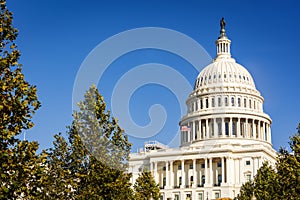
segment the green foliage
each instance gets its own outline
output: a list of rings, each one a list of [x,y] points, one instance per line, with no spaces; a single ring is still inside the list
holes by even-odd
[[[43,176],[45,167],[43,163],[45,159],[45,154],[37,155],[38,143],[36,142],[21,141],[16,138],[22,131],[31,128],[33,125],[31,119],[36,110],[41,106],[37,98],[36,91],[36,87],[29,84],[24,78],[22,71],[22,67],[18,62],[20,54],[14,41],[17,37],[18,31],[12,24],[13,19],[12,14],[6,7],[6,1],[0,0],[0,176],[0,199],[14,199],[18,198],[33,199],[38,198],[40,191],[39,184],[41,184],[41,177]]]
[[[103,98],[99,93],[96,87],[92,86],[85,94],[85,99],[79,103],[79,111],[73,112],[74,120],[67,133],[68,137],[67,142],[61,134],[55,136],[54,148],[49,150],[48,164],[49,169],[45,193],[45,198],[63,199],[132,199],[132,191],[130,181],[131,174],[125,173],[131,144],[128,142],[128,138],[123,134],[123,130],[118,125],[117,120],[111,117],[109,111],[106,110],[106,105]]]
[[[247,182],[244,184],[242,186],[240,190],[240,192],[236,198],[234,199],[243,200],[251,200],[251,199],[253,195],[254,190],[254,186],[253,182],[247,181],[249,182]]]
[[[254,187],[254,194],[257,200],[271,200],[276,199],[277,195],[278,183],[277,179],[277,175],[274,170],[271,166],[270,167],[266,161],[261,168],[257,171],[257,174],[254,179],[255,186]]]
[[[276,165],[274,169],[266,163],[259,169],[253,183],[248,182],[243,185],[237,199],[242,200],[247,200],[251,199],[252,195],[255,195],[256,199],[261,200],[275,199],[282,200],[280,199],[299,200],[300,198],[300,122],[297,129],[297,133],[290,138],[289,147],[290,145],[291,153],[287,149],[280,148],[278,155],[278,159]]]
[[[158,184],[156,184],[151,172],[144,170],[143,171],[136,180],[135,185],[134,183],[135,195],[135,200],[150,200],[148,199],[158,200],[159,198],[159,192],[160,192]]]

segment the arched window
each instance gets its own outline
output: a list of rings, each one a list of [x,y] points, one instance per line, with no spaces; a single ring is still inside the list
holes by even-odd
[[[218,97],[218,106],[221,107],[221,97]]]
[[[249,99],[249,107],[251,110],[251,99]]]
[[[241,100],[242,99],[238,98],[238,107],[241,107]]]
[[[215,107],[215,98],[213,96],[212,101],[212,107]]]
[[[210,107],[209,106],[209,102],[207,97],[206,102],[206,108]]]
[[[246,107],[246,98],[244,98],[244,107]]]
[[[203,100],[201,98],[200,103],[200,109],[203,109]]]
[[[228,106],[228,97],[225,97],[225,106]]]
[[[235,106],[234,97],[232,97],[231,100],[231,106]]]

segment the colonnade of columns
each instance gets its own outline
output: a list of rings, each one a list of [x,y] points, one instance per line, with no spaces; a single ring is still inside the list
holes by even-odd
[[[199,120],[195,120],[187,122],[186,124],[182,124],[182,126],[188,126],[190,130],[181,132],[181,138],[182,144],[187,143],[198,140],[202,140],[212,138],[231,137],[258,139],[265,141],[271,142],[271,130],[270,125],[268,122],[257,119],[248,118],[230,117],[217,117],[215,118],[208,118]]]
[[[208,158],[180,160],[154,161],[150,163],[150,169],[154,177],[155,181],[159,184],[162,189],[183,188],[193,188],[211,186],[221,186],[221,184],[241,184],[245,182],[248,175],[252,179],[256,172],[262,164],[262,161],[260,157],[253,157],[246,160],[241,158],[223,157],[219,157],[217,158]],[[249,166],[245,165],[245,161],[249,161]]]

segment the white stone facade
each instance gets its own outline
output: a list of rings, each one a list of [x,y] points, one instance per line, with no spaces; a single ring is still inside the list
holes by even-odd
[[[180,126],[185,127],[181,133],[181,146],[177,148],[167,148],[156,143],[150,144],[151,148],[139,153],[130,154],[129,172],[133,173],[132,184],[138,176],[138,173],[144,168],[148,168],[161,188],[161,199],[168,200],[183,200],[188,199],[199,200],[214,199],[228,197],[233,199],[239,192],[241,185],[248,180],[252,180],[257,171],[264,161],[274,164],[276,160],[276,151],[272,148],[271,139],[271,118],[263,110],[264,99],[256,88],[251,74],[231,57],[230,50],[230,41],[227,37],[223,26],[216,44],[217,48],[217,55],[213,62],[200,72],[195,83],[194,90],[187,99],[188,113],[180,120]]]

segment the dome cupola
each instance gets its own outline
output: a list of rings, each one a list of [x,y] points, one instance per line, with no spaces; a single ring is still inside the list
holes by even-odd
[[[271,121],[270,117],[263,110],[263,104],[264,100],[260,93],[256,88],[253,78],[246,68],[239,64],[231,57],[230,48],[231,43],[226,34],[225,27],[226,23],[223,17],[220,22],[220,34],[216,42],[216,56],[212,63],[205,67],[199,74],[194,85],[194,89],[187,100],[188,113],[184,116],[180,122],[180,126],[186,128],[182,130],[181,145],[189,145],[201,141],[239,138],[240,139],[248,139],[266,142],[271,145],[271,131],[270,127]]]

